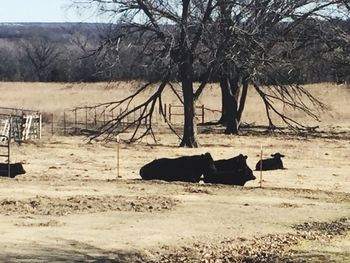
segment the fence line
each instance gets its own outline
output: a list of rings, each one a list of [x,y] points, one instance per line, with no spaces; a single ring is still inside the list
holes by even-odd
[[[61,131],[63,135],[83,133],[91,133],[96,132],[99,128],[115,118],[125,112],[126,109],[121,107],[110,109],[108,107],[94,106],[85,106],[81,107],[77,107],[71,110],[64,111],[60,118],[56,117],[55,124]],[[183,105],[178,105],[168,104],[164,103],[163,109],[164,117],[161,113],[160,107],[155,106],[153,117],[153,122],[157,125],[166,125],[166,121],[172,124],[176,124],[183,123],[183,117],[181,120],[176,117],[184,116]],[[207,108],[205,105],[195,106],[195,113],[196,117],[200,118],[202,125],[211,116],[220,112],[219,110],[214,110]],[[121,123],[122,126],[129,125],[137,120],[142,115],[142,109],[140,109],[125,117],[125,118]],[[128,109],[135,109],[135,106],[131,105]],[[144,120],[142,124],[147,125],[147,119]],[[51,125],[51,133],[53,134],[54,130]],[[53,123],[53,115],[50,122]]]

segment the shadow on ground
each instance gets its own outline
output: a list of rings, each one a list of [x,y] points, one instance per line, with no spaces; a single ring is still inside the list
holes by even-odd
[[[95,247],[85,243],[74,241],[65,241],[68,243],[63,244],[59,241],[57,245],[45,246],[46,245],[33,244],[24,246],[7,244],[5,250],[4,248],[0,254],[0,262],[14,263],[35,262],[86,262],[99,263],[106,262],[110,263],[123,262],[146,262],[145,255],[143,255],[139,252],[131,250],[125,251],[126,250],[108,251]]]

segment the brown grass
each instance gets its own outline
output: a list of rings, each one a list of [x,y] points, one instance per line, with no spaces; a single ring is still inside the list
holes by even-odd
[[[148,259],[158,259],[160,255],[181,247],[187,251],[199,242],[215,246],[225,240],[256,240],[260,236],[293,232],[292,225],[310,221],[327,222],[343,217],[350,218],[350,151],[347,139],[350,128],[350,91],[344,87],[328,84],[319,84],[306,87],[314,94],[323,97],[323,101],[330,106],[330,111],[321,114],[322,119],[321,128],[335,131],[340,135],[335,138],[260,135],[232,136],[204,133],[198,135],[202,146],[198,149],[178,149],[178,139],[167,131],[159,135],[159,144],[155,145],[149,137],[134,145],[120,144],[120,176],[117,175],[117,143],[88,143],[85,137],[64,137],[45,133],[43,140],[12,147],[12,162],[22,161],[27,173],[14,179],[0,178],[0,228],[1,262],[136,262],[140,255]],[[240,153],[248,155],[248,165],[253,168],[259,159],[260,145],[264,147],[264,158],[275,152],[285,153],[284,164],[287,169],[264,172],[262,190],[257,180],[248,182],[245,187],[199,184],[152,182],[140,181],[139,168],[155,158],[199,154],[209,151],[215,159],[229,158]],[[3,100],[2,106],[36,109],[58,115],[66,109],[87,104],[93,104],[123,97],[134,89],[136,82],[131,83],[63,84],[29,83],[0,83],[0,90]],[[244,120],[249,123],[266,124],[262,106],[255,92],[251,89]],[[338,263],[348,256],[350,235],[328,242],[324,252]],[[213,109],[220,109],[218,85],[212,84],[198,101]],[[309,247],[315,253],[320,243],[302,244],[297,250],[307,254]],[[170,92],[165,97],[166,103],[177,103],[175,98]],[[307,123],[313,124],[303,116],[296,116]],[[332,254],[335,248],[338,254]]]

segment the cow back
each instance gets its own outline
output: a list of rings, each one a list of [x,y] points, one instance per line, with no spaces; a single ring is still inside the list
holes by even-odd
[[[214,164],[214,163],[210,155],[204,154],[206,155],[200,155],[186,156],[170,159],[172,158],[165,158],[157,159],[143,166],[140,170],[140,175],[142,179],[147,180],[157,179],[161,180],[170,181],[198,182],[199,182],[201,175],[208,172]]]

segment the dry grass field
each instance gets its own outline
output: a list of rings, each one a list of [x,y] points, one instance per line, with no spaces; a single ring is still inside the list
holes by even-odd
[[[12,144],[12,162],[23,162],[27,173],[14,179],[0,178],[0,262],[350,262],[350,88],[330,84],[308,85],[309,91],[322,99],[329,109],[320,113],[321,122],[317,123],[293,112],[295,118],[310,125],[319,125],[319,132],[300,136],[288,134],[269,134],[245,130],[242,136],[228,136],[204,132],[199,134],[201,147],[197,149],[184,149],[176,147],[179,142],[176,136],[164,131],[157,135],[158,145],[149,137],[134,145],[120,144],[120,175],[117,174],[117,143],[89,142],[86,137],[51,135],[46,131],[42,140],[18,145]],[[215,159],[229,158],[241,153],[248,155],[248,164],[253,169],[259,158],[260,145],[263,145],[265,157],[274,152],[284,153],[285,170],[268,171],[263,173],[263,188],[259,188],[259,180],[250,181],[243,187],[205,184],[150,182],[140,181],[138,173],[141,165],[160,157],[173,157],[210,152]],[[110,84],[102,83],[92,84],[0,83],[3,107],[14,107],[34,109],[61,117],[63,111],[78,106],[90,105],[121,98],[135,88],[136,82],[126,83],[121,82]],[[263,106],[254,91],[250,90],[247,106],[243,121],[250,124],[266,125]],[[212,109],[220,109],[220,99],[217,85],[212,84],[201,97],[199,102]],[[164,98],[166,103],[177,103],[175,97],[169,91]],[[216,116],[208,114],[206,121],[215,120]],[[254,171],[255,176],[259,177],[259,172]]]

